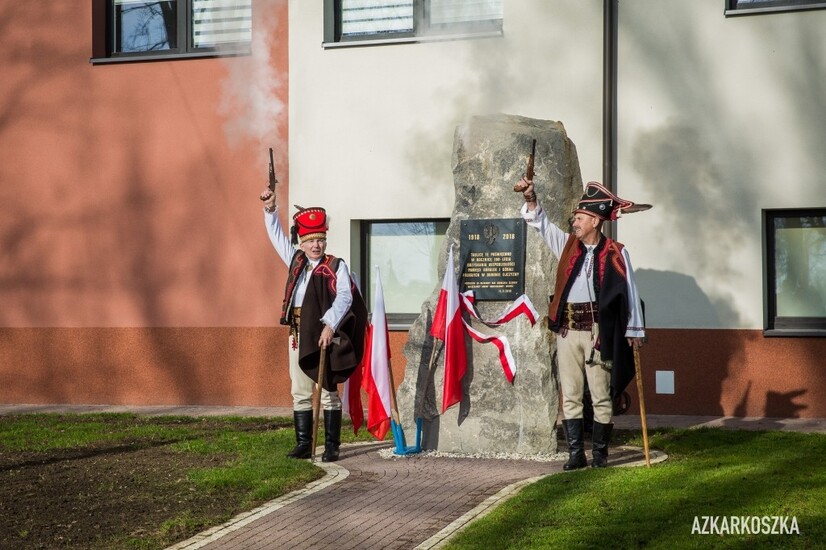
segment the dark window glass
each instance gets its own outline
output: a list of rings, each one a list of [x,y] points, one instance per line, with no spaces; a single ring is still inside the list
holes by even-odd
[[[783,12],[798,10],[815,9],[819,9],[826,8],[826,2],[823,0],[727,0],[725,13],[728,15],[744,15],[764,13]]]
[[[115,40],[114,53],[122,53],[143,52],[168,50],[177,48],[177,11],[178,7],[176,1],[157,2],[135,2],[124,0],[114,0],[114,20],[113,24]]]
[[[101,63],[113,61],[141,61],[174,57],[196,57],[245,54],[249,52],[252,35],[252,0],[179,0],[161,1],[113,0],[93,0],[93,62]]]
[[[415,41],[449,36],[454,39],[457,35],[473,36],[482,34],[501,33],[503,16],[503,0],[325,0],[325,42],[328,46],[333,43],[376,41]]]

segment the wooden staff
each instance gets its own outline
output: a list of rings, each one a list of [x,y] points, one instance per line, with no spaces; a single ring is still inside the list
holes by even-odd
[[[317,389],[313,404],[314,420],[311,457],[311,462],[315,462],[315,457],[317,441],[319,422],[321,414],[321,397],[324,379],[325,378],[326,356],[326,345],[322,345],[320,353],[318,381],[317,382]]]
[[[644,401],[642,376],[639,351],[637,345],[632,345],[633,349],[638,393],[639,399],[641,423],[646,465],[650,469],[650,456],[646,417]]]

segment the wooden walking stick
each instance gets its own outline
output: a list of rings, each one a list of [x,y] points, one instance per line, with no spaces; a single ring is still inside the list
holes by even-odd
[[[644,401],[642,376],[639,352],[637,345],[633,345],[633,350],[639,399],[642,433],[646,466],[650,469],[650,456],[646,417]]]
[[[319,421],[321,414],[321,398],[323,383],[325,377],[326,357],[326,345],[322,345],[320,353],[319,370],[317,385],[317,389],[313,404],[314,419],[311,456],[311,462],[315,462],[315,457],[318,433]]]

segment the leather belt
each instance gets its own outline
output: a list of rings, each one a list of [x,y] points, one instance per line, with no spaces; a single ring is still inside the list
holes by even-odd
[[[588,331],[592,330],[597,317],[598,306],[596,302],[588,303],[566,303],[565,307],[563,310],[562,327],[569,329],[567,330]]]

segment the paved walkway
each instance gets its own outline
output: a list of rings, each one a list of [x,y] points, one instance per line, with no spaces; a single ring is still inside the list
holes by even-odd
[[[564,460],[540,461],[437,457],[432,454],[385,458],[391,443],[343,445],[342,459],[332,465],[318,464],[328,470],[328,475],[319,484],[268,504],[248,516],[239,517],[216,530],[202,534],[173,547],[177,550],[200,548],[211,549],[334,548],[349,549],[381,548],[386,549],[435,548],[460,528],[481,515],[525,485],[546,475],[561,472]],[[618,449],[611,453],[612,465],[639,463],[643,458],[640,449]]]
[[[316,463],[327,471],[326,476],[303,489],[284,496],[172,547],[176,550],[209,549],[335,548],[346,549],[381,548],[386,549],[437,548],[472,520],[480,517],[526,485],[544,476],[561,472],[564,459],[545,461],[442,457],[435,452],[396,458],[390,451],[392,443],[378,443],[343,445],[341,461],[332,464]],[[291,416],[288,408],[48,406],[0,405],[0,414],[31,412],[134,412],[151,415]],[[721,426],[740,429],[787,430],[826,433],[826,419],[773,419],[648,415],[648,428],[665,427]],[[644,455],[640,448],[612,448],[609,463],[614,466],[644,466]],[[623,415],[614,419],[617,428],[640,428],[639,416]],[[662,453],[652,450],[651,461],[656,462],[666,459]],[[313,525],[325,525],[323,530]]]

